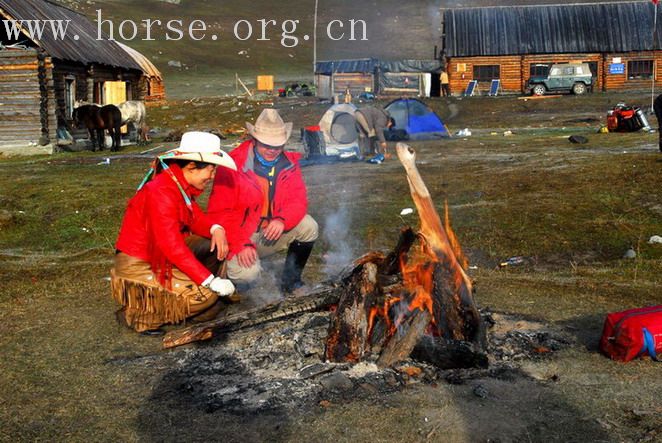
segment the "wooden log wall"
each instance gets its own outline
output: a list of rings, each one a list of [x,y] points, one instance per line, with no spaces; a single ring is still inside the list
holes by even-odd
[[[154,78],[143,77],[140,82],[141,86],[141,96],[144,97],[145,102],[157,102],[161,101],[166,100],[165,85],[162,79]]]
[[[43,116],[41,108],[43,103],[41,86],[49,81],[48,76],[52,69],[51,63],[43,58],[40,62],[36,49],[26,50],[6,50],[0,51],[0,143],[5,145],[38,143],[42,137],[42,130]],[[46,114],[46,124],[49,118]]]
[[[643,52],[637,52],[617,54],[605,54],[602,62],[604,75],[604,90],[619,90],[623,89],[640,90],[651,90],[651,79],[631,80],[628,79],[628,62],[642,60],[653,60],[654,64],[655,86],[657,91],[662,85],[662,51],[645,51]],[[625,66],[625,70],[624,74],[609,74],[610,65],[612,64],[613,58],[621,57],[621,61]]]
[[[500,65],[501,90],[505,92],[520,92],[521,88],[521,56],[502,56],[494,57],[490,56],[488,57],[454,57],[449,60],[448,66],[449,82],[451,94],[456,95],[462,95],[470,81],[473,80],[473,70],[474,66],[488,65]],[[490,81],[486,82],[479,82],[478,86],[480,93],[485,94],[489,91],[490,85]]]
[[[332,77],[333,87],[333,93],[342,95],[349,87],[352,96],[356,96],[366,91],[368,87],[370,91],[374,91],[374,74],[354,73],[334,73]]]
[[[654,60],[655,88],[662,88],[662,51],[643,51],[641,52],[600,54],[596,53],[548,54],[538,54],[518,56],[454,57],[449,59],[448,68],[451,92],[455,95],[461,95],[465,90],[468,84],[473,78],[473,67],[479,65],[499,65],[502,91],[508,93],[525,93],[530,74],[530,64],[542,64],[579,62],[594,63],[598,71],[593,73],[596,78],[594,86],[594,91],[625,90],[646,90],[651,88],[651,79],[628,79],[628,61]],[[619,57],[625,66],[625,72],[621,74],[610,74],[610,66],[615,58]],[[489,89],[489,83],[480,82],[479,87],[480,93],[485,94]]]

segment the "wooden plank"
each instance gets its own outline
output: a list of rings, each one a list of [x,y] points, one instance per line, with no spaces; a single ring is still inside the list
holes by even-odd
[[[563,96],[561,95],[543,95],[539,96],[533,95],[528,95],[530,96],[526,96],[518,97],[518,100],[541,100],[545,99],[558,98]]]

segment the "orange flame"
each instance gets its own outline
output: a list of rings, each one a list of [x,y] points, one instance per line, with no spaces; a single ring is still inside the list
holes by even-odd
[[[445,207],[444,225],[441,229],[442,236],[423,237],[419,248],[413,253],[400,255],[400,267],[404,289],[400,295],[388,298],[383,305],[373,307],[370,311],[368,317],[368,337],[372,336],[374,325],[379,317],[383,320],[388,330],[387,334],[390,338],[396,331],[399,325],[408,318],[408,314],[417,309],[428,311],[431,315],[431,326],[436,324],[434,312],[434,266],[442,260],[448,264],[452,272],[453,287],[460,289],[463,283],[469,282],[464,271],[468,266],[468,262],[451,227],[448,211],[448,206],[446,202]],[[421,220],[422,225],[439,225],[439,219],[435,216],[436,220]],[[397,306],[401,308],[391,312]],[[432,244],[426,242],[431,240]]]

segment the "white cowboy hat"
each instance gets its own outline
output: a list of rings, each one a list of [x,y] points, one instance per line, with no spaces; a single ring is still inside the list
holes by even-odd
[[[220,149],[220,141],[219,137],[213,134],[205,132],[191,131],[183,134],[178,148],[172,149],[159,157],[164,160],[167,159],[188,160],[198,162],[203,162],[226,167],[233,170],[237,169],[234,160],[226,153]]]
[[[285,123],[280,116],[277,110],[269,108],[263,110],[257,119],[254,126],[246,121],[246,127],[250,135],[262,143],[267,145],[276,147],[285,145],[291,134],[293,123],[289,122]]]

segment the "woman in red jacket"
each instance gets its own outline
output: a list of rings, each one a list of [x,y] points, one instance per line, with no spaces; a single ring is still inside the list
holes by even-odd
[[[208,204],[208,214],[211,220],[224,226],[227,231],[229,250],[227,261],[227,276],[234,282],[240,284],[250,284],[258,278],[261,270],[260,258],[287,249],[287,255],[281,281],[281,290],[285,293],[290,293],[303,285],[301,275],[318,235],[318,224],[307,212],[307,195],[302,173],[299,165],[300,153],[284,152],[284,147],[291,133],[292,123],[285,123],[275,109],[265,109],[258,118],[254,126],[247,122],[247,128],[251,138],[229,153],[237,165],[237,171],[224,171],[216,176]]]
[[[116,245],[115,266],[111,273],[111,286],[113,297],[124,307],[116,313],[119,322],[139,332],[150,334],[164,333],[159,326],[169,323],[178,323],[189,317],[199,314],[215,305],[219,296],[229,295],[234,292],[234,285],[228,280],[219,278],[196,258],[189,246],[190,240],[198,236],[207,239],[207,250],[215,253],[217,260],[223,260],[227,253],[226,235],[221,225],[211,223],[194,200],[212,180],[218,165],[235,170],[234,161],[220,149],[220,140],[216,135],[200,132],[188,132],[183,135],[179,148],[172,150],[157,158],[155,165],[128,204]],[[153,173],[153,179],[147,182]]]

